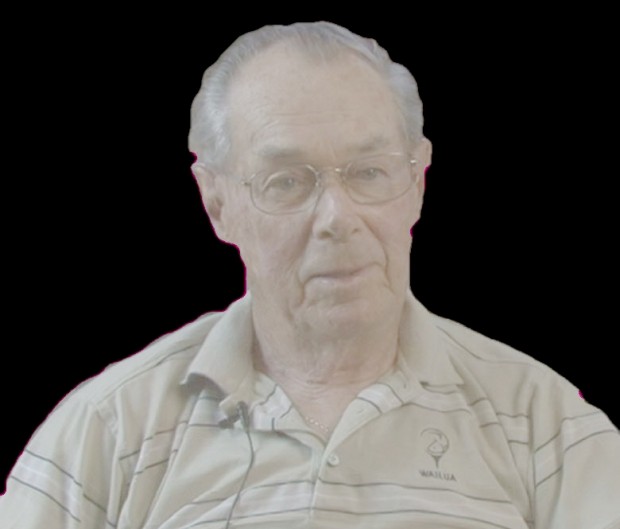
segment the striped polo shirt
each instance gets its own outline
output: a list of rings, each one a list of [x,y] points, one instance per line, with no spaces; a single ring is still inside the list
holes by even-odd
[[[38,428],[9,476],[6,493],[0,500],[0,526],[4,529],[148,528],[169,529],[244,527],[273,528],[576,529],[620,529],[620,435],[606,415],[580,398],[577,389],[546,366],[517,351],[454,322],[430,313],[408,292],[399,333],[399,356],[393,371],[359,393],[346,410],[327,443],[316,435],[277,384],[254,369],[251,354],[254,336],[249,293],[222,312],[208,314],[151,344],[144,351],[113,365],[69,394]]]

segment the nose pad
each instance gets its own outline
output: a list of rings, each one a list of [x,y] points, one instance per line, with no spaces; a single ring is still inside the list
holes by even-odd
[[[314,205],[313,214],[313,232],[317,238],[330,238],[336,241],[346,240],[356,229],[356,215],[355,208],[356,204],[350,196],[340,175],[340,171],[333,169],[323,170],[317,181],[317,194]],[[327,173],[337,173],[333,175],[335,181],[331,182],[325,177]]]
[[[335,173],[332,178],[335,182],[335,186],[340,188],[338,193],[344,193],[348,200],[352,200],[349,194],[342,176],[342,170],[338,168],[328,168],[321,171],[318,175],[317,184],[318,190],[316,199],[317,203],[320,201],[324,193],[329,187],[333,187],[334,183],[326,185],[328,178],[325,176],[331,173]]]

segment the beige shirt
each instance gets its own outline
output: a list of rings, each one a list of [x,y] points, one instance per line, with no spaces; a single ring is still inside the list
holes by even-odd
[[[254,371],[251,356],[253,334],[249,293],[221,313],[209,313],[84,383],[64,399],[33,436],[8,478],[6,494],[0,500],[0,525],[3,529],[146,528],[160,529],[217,528],[232,527],[337,528],[620,529],[620,436],[606,415],[580,398],[577,389],[549,368],[527,356],[449,320],[431,315],[409,292],[399,336],[399,359],[395,370],[361,392],[349,406],[326,444],[298,414],[285,393],[266,376]]]

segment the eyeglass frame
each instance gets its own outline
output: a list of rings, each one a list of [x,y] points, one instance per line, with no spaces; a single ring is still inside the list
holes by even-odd
[[[407,156],[407,153],[399,152],[390,152],[386,153],[378,153],[355,159],[348,162],[343,166],[326,166],[317,168],[310,164],[293,164],[286,167],[304,167],[308,168],[314,173],[315,179],[315,184],[314,189],[308,197],[309,199],[316,192],[316,188],[323,186],[323,181],[321,177],[327,172],[334,172],[338,174],[341,183],[347,195],[352,200],[357,204],[366,205],[374,205],[386,203],[395,200],[403,195],[410,190],[414,180],[413,175],[410,175],[410,183],[401,193],[391,198],[374,202],[366,202],[362,203],[357,201],[350,194],[346,183],[345,176],[352,165],[357,162],[366,158],[370,158],[385,155],[398,155]],[[309,200],[307,205],[300,209],[279,213],[266,211],[257,205],[252,190],[252,180],[258,175],[266,171],[260,170],[248,177],[240,181],[240,184],[250,187],[250,197],[255,208],[266,214],[278,216],[298,213],[309,208],[313,202]],[[414,158],[409,158],[408,161],[411,169],[419,161]],[[322,192],[317,194],[314,202],[315,206]],[[416,175],[416,182],[419,175]]]

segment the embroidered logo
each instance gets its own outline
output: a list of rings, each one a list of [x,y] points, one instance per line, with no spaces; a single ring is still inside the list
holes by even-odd
[[[428,442],[426,451],[434,460],[438,470],[440,460],[449,449],[450,445],[448,437],[441,431],[435,428],[427,428],[421,432],[421,436]]]

